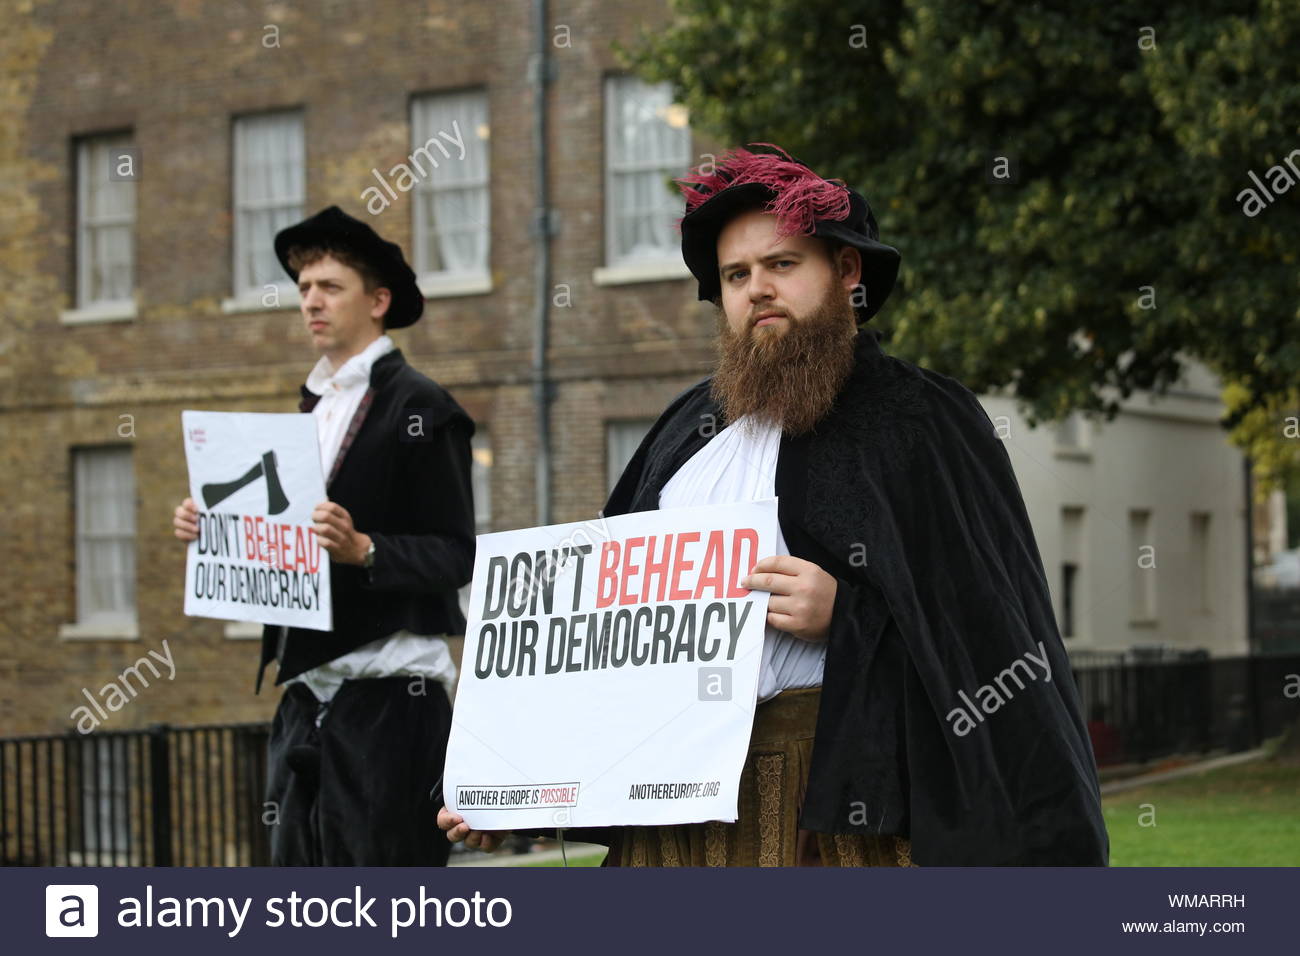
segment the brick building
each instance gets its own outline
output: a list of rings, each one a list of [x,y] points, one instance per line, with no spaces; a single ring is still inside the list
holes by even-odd
[[[0,266],[6,278],[0,322],[0,399],[5,480],[0,495],[11,569],[0,586],[0,733],[67,731],[72,711],[151,650],[171,653],[176,678],[143,672],[151,684],[103,721],[102,729],[268,718],[277,694],[252,695],[257,648],[249,629],[182,615],[183,549],[170,535],[170,511],[187,490],[179,414],[186,408],[288,412],[314,359],[297,312],[297,296],[269,250],[274,230],[334,202],[407,249],[428,297],[425,320],[393,337],[415,366],[449,388],[481,426],[474,453],[482,529],[535,525],[538,434],[533,371],[537,286],[532,5],[336,0],[305,4],[185,0],[96,4],[33,0],[8,24],[0,46],[7,135],[0,140]],[[711,312],[696,303],[672,236],[673,200],[664,183],[692,161],[694,148],[684,114],[661,89],[622,76],[611,46],[666,15],[666,4],[550,3],[549,187],[552,216],[549,339],[552,522],[592,516],[645,421],[708,368],[713,330]]]
[[[549,55],[546,152],[549,218],[538,216],[533,4],[331,0],[308,4],[218,0],[123,0],[90,6],[65,0],[17,0],[0,41],[0,266],[5,280],[0,298],[0,506],[10,569],[0,582],[0,735],[68,731],[74,709],[150,652],[170,654],[176,678],[156,674],[102,729],[266,719],[277,694],[252,695],[257,649],[252,629],[182,615],[183,550],[170,534],[171,510],[187,489],[179,418],[183,408],[290,412],[314,356],[270,245],[275,230],[331,203],[364,217],[408,251],[427,297],[425,320],[393,336],[412,364],[450,389],[478,423],[475,482],[483,531],[589,518],[649,421],[675,395],[709,369],[714,320],[685,277],[671,222],[680,209],[665,183],[713,146],[696,138],[667,90],[624,76],[612,48],[667,18],[667,4],[552,0],[544,39]],[[1158,404],[1136,395],[1113,426],[1027,431],[1006,397],[986,396],[991,417],[1003,419],[1070,648],[1111,652],[1151,642],[1223,655],[1244,651],[1244,519],[1240,459],[1218,432],[1218,384],[1198,373],[1182,392]],[[539,381],[549,396],[549,515],[539,507]],[[1161,546],[1160,580],[1133,573],[1135,552]],[[538,374],[535,358],[540,302],[548,306],[546,365]],[[542,222],[549,222],[549,276],[539,276]]]

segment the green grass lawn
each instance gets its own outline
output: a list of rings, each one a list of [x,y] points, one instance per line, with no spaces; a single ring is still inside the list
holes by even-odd
[[[1143,787],[1103,798],[1103,806],[1111,843],[1112,866],[1300,866],[1300,765],[1261,760]],[[570,853],[569,866],[599,866],[605,852]],[[526,864],[530,866],[562,866],[559,860]]]
[[[1300,765],[1261,760],[1131,790],[1103,798],[1105,819],[1111,842],[1112,866],[1300,866]]]
[[[584,855],[576,853],[570,853],[568,857],[568,866],[573,867],[599,867],[606,854],[606,850],[602,849],[600,851],[587,853]],[[565,864],[560,860],[547,860],[549,861],[523,864],[529,867],[561,867]]]

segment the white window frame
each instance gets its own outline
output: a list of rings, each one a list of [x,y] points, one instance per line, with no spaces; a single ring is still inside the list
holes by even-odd
[[[411,153],[407,165],[416,173],[416,161],[425,174],[417,179],[412,192],[412,254],[419,287],[426,297],[457,296],[491,292],[491,115],[487,91],[481,87],[473,89],[425,93],[412,97],[410,105]],[[456,230],[477,232],[482,250],[482,263],[473,268],[432,270],[426,266],[431,257],[426,202],[429,196],[452,192],[476,192],[484,214],[479,221],[452,226]],[[449,123],[439,123],[429,117],[440,111],[453,114],[452,121],[467,151],[476,148],[483,150],[481,169],[474,171],[454,154],[446,156],[436,147],[427,147],[431,138],[440,141],[444,149],[456,149],[440,132],[448,132]],[[437,166],[428,170],[415,155],[415,151],[426,147]]]
[[[606,285],[684,278],[690,275],[676,244],[665,244],[660,254],[629,256],[616,249],[618,217],[616,179],[623,174],[657,172],[667,180],[685,173],[691,162],[691,133],[684,107],[671,101],[671,85],[666,83],[647,84],[632,76],[613,74],[605,77],[603,93],[604,113],[604,195],[605,265],[595,270],[593,278],[597,284]],[[635,159],[616,159],[621,97],[629,95],[628,88],[639,89],[648,102],[660,97],[665,101],[653,108],[663,122],[683,130],[680,154],[669,158]]]
[[[137,573],[136,490],[133,449],[129,446],[102,446],[73,449],[76,602],[77,620],[60,628],[60,637],[70,639],[109,639],[138,640],[138,630],[136,577]],[[92,606],[90,578],[102,570],[92,566],[90,543],[92,539],[98,541],[115,540],[125,545],[127,557],[124,572],[129,581],[129,600],[125,607],[104,609]],[[98,499],[90,485],[89,469],[91,460],[98,455],[121,460],[124,471],[122,487],[126,490],[121,500],[110,504]],[[87,518],[91,508],[102,508],[119,516],[116,528],[90,530]]]
[[[133,146],[133,137],[129,132],[82,137],[77,144],[76,248],[77,261],[75,298],[76,309],[62,313],[64,323],[123,320],[134,318],[136,313],[135,288],[135,264],[136,183],[132,181],[114,182],[106,188],[117,188],[130,193],[129,211],[118,213],[92,213],[90,206],[92,180],[108,173],[112,149]],[[96,269],[102,267],[97,253],[91,253],[99,248],[97,238],[101,229],[128,226],[130,235],[128,257],[131,274],[130,292],[122,298],[96,298],[92,296],[93,278]]]
[[[247,262],[251,244],[249,213],[274,209],[285,212],[284,226],[304,218],[306,182],[305,121],[302,109],[289,109],[234,117],[232,126],[232,219],[233,231],[232,296],[221,304],[224,312],[256,311],[297,308],[297,287],[286,274],[278,276],[268,283],[256,284],[249,281]],[[272,124],[278,122],[295,123],[298,142],[298,189],[287,195],[253,199],[247,196],[248,183],[244,168],[244,154],[250,132],[258,124]],[[266,305],[266,296],[273,292],[274,305]],[[268,244],[274,237],[267,237]]]

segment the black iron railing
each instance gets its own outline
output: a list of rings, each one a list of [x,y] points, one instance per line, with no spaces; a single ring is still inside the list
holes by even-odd
[[[6,865],[75,866],[218,866],[265,865],[269,856],[263,805],[267,724],[174,727],[159,725],[147,730],[0,738],[0,862]]]
[[[1280,734],[1300,716],[1300,702],[1286,696],[1287,675],[1300,673],[1300,654],[1215,658],[1199,652],[1164,656],[1138,651],[1112,655],[1078,655],[1074,662],[1074,674],[1098,765],[1152,761],[1169,755],[1246,750]]]
[[[275,823],[274,808],[263,807],[268,724],[241,724],[176,728],[162,725],[143,730],[0,739],[0,863],[7,865],[80,866],[262,866],[269,862],[268,825]],[[1246,750],[1283,731],[1300,717],[1300,703],[1293,697],[1300,654],[1212,659],[1201,655],[1130,652],[1112,655],[1076,655],[1073,671],[1099,766],[1148,761],[1171,755]]]

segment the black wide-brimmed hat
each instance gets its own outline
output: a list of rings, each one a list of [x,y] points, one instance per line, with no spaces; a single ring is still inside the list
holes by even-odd
[[[721,292],[716,238],[726,223],[741,212],[759,209],[776,215],[782,235],[809,235],[848,244],[859,250],[863,258],[861,283],[865,292],[865,302],[856,306],[859,322],[866,322],[878,312],[894,286],[901,257],[897,249],[879,242],[877,222],[865,197],[837,180],[825,180],[779,148],[768,144],[750,144],[776,150],[760,153],[738,148],[725,154],[709,174],[697,170],[678,182],[686,198],[687,212],[680,222],[683,258],[698,283],[698,299],[717,302]]]
[[[305,220],[282,230],[275,236],[274,247],[279,261],[294,281],[298,279],[298,272],[291,268],[288,259],[289,251],[295,247],[323,247],[346,251],[365,261],[380,277],[382,285],[391,291],[391,301],[384,319],[385,328],[400,328],[412,325],[422,316],[425,298],[417,286],[415,274],[407,263],[399,246],[382,238],[367,224],[349,215],[336,206],[330,206]]]

